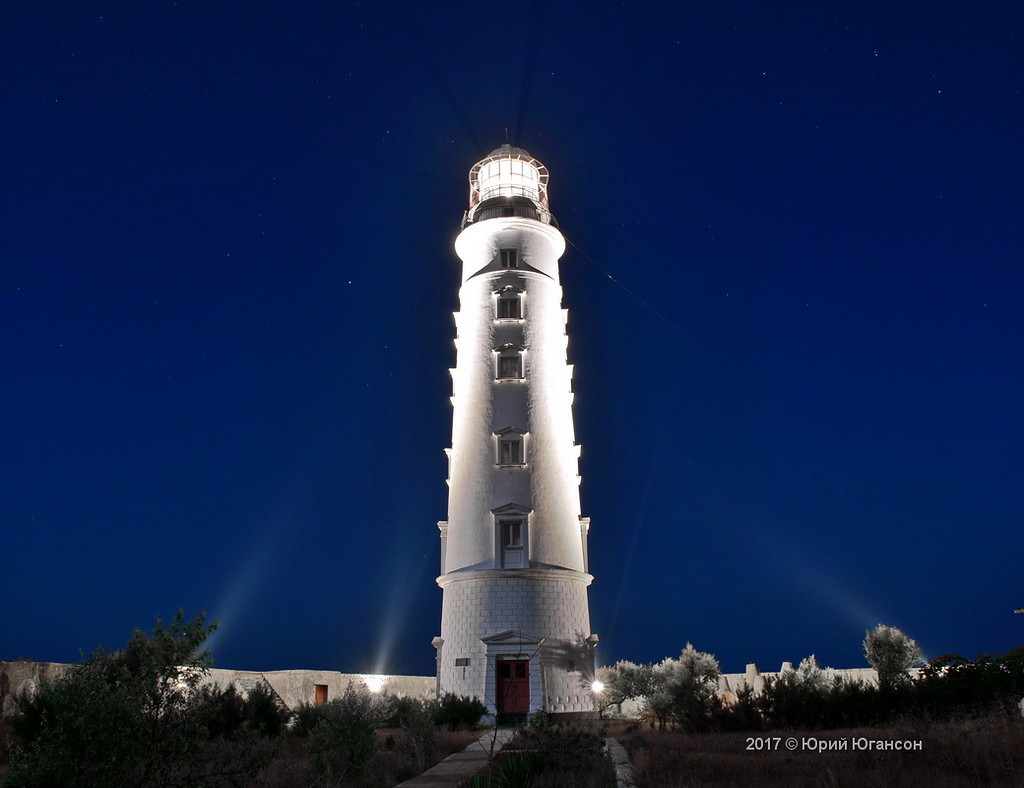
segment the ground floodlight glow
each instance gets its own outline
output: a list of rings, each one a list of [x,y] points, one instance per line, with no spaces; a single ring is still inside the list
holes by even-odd
[[[381,692],[387,680],[385,676],[379,675],[368,675],[363,677],[363,680],[370,692],[375,693]]]
[[[592,681],[591,689],[596,693],[601,693],[605,687],[603,682],[599,680]]]

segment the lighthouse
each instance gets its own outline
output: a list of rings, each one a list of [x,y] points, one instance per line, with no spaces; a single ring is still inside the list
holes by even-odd
[[[548,168],[524,150],[506,143],[475,164],[469,171],[469,204],[454,248],[462,263],[459,311],[455,313],[457,360],[452,375],[453,423],[448,475],[448,520],[440,522],[441,573],[437,581],[443,592],[441,635],[435,639],[438,692],[479,697],[494,716],[514,717],[543,709],[551,714],[589,716],[595,713],[592,683],[597,635],[591,633],[587,589],[593,579],[588,564],[589,518],[581,517],[579,459],[573,421],[572,367],[567,362],[567,312],[563,307],[558,263],[566,244],[548,205]]]

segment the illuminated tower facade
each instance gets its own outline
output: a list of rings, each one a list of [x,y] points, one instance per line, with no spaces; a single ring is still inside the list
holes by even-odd
[[[455,313],[457,360],[453,375],[453,427],[449,461],[448,521],[440,522],[442,610],[441,635],[436,640],[439,692],[479,697],[494,714],[518,715],[542,709],[555,714],[593,715],[593,651],[598,639],[590,630],[587,588],[593,579],[588,570],[588,519],[581,516],[578,465],[580,448],[575,441],[572,410],[571,367],[567,362],[567,311],[562,308],[558,264],[566,244],[548,207],[548,170],[525,150],[505,144],[474,165],[469,172],[469,205],[454,247],[463,264],[459,311]]]

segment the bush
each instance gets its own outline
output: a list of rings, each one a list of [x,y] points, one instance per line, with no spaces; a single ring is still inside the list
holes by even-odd
[[[480,720],[487,712],[487,708],[478,698],[466,696],[458,696],[452,693],[446,693],[439,702],[433,720],[439,725],[445,726],[448,730],[453,731],[462,729],[471,730],[478,726]]]
[[[271,687],[265,684],[256,684],[249,692],[245,700],[244,711],[244,719],[247,726],[256,734],[268,737],[276,737],[281,735],[285,732],[292,717],[292,713],[285,707]]]
[[[614,766],[603,749],[603,735],[597,731],[570,724],[553,723],[551,717],[541,711],[530,716],[520,732],[522,750],[505,750],[488,781],[480,780],[474,786],[514,786],[527,785],[542,788],[549,786],[561,788],[614,788],[616,781]]]
[[[421,700],[416,698],[387,696],[389,705],[384,727],[399,728],[407,724],[411,719],[417,719],[425,714],[429,719],[433,720],[437,713],[438,705],[436,701]]]
[[[974,661],[955,655],[944,655],[933,659],[923,668],[915,685],[918,689],[919,703],[933,716],[945,718],[963,713],[978,714],[996,708],[1013,712],[1018,701],[1024,694],[1024,647],[1019,647],[1005,654],[981,655]]]
[[[201,647],[215,627],[205,625],[201,615],[188,622],[180,612],[168,627],[158,620],[151,635],[136,630],[124,651],[109,653],[97,650],[88,661],[73,666],[60,679],[42,685],[36,695],[19,694],[12,724],[20,742],[12,749],[6,788],[63,787],[110,785],[249,786],[273,754],[273,746],[229,743],[227,732],[237,730],[238,707],[231,692],[199,688],[209,663],[209,653]]]
[[[404,734],[404,747],[417,769],[417,773],[423,771],[434,758],[439,748],[438,730],[433,719],[437,708],[436,703],[407,698],[397,699],[395,705],[400,710],[396,715],[398,723]]]
[[[317,706],[303,706],[297,713],[298,725],[308,732],[309,738],[306,747],[316,771],[330,783],[362,772],[373,754],[375,745],[374,730],[386,721],[390,704],[385,696],[373,693],[364,687],[356,687],[350,683],[339,698]]]

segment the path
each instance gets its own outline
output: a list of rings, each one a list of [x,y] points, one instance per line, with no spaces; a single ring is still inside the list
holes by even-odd
[[[455,788],[472,777],[487,765],[490,756],[496,753],[501,750],[517,731],[513,728],[501,728],[485,731],[478,739],[463,750],[449,756],[417,777],[400,784],[397,788]]]

